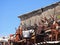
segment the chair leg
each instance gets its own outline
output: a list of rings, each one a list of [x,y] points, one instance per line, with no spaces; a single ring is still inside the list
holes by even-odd
[[[57,33],[56,35],[56,42],[57,40]]]
[[[52,42],[52,38],[51,36],[51,40]]]

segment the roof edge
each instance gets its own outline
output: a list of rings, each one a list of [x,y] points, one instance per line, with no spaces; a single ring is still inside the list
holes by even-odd
[[[55,3],[54,3],[50,5],[46,6],[36,10],[34,10],[30,12],[23,14],[17,17],[19,18],[23,18],[21,17],[26,16],[32,13],[40,10],[53,5],[58,4],[60,3],[60,1]]]

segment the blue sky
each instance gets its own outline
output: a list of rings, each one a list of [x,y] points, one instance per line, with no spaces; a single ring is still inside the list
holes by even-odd
[[[56,2],[60,1],[60,0],[0,0],[0,36],[4,36],[15,33],[15,26],[17,28],[20,24],[20,19],[18,17],[19,15],[24,14],[28,12],[30,12],[34,10],[36,10],[43,7],[47,6]]]

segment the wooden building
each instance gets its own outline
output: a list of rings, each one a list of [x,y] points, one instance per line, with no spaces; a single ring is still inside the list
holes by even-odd
[[[20,18],[21,22],[21,25],[24,25],[24,23],[27,27],[31,25],[32,27],[36,21],[37,26],[39,21],[40,21],[41,17],[45,17],[50,18],[49,14],[50,15],[55,15],[55,16],[60,15],[60,2],[57,2],[57,3],[47,6],[43,8],[38,9],[28,13],[24,14],[20,16],[17,17]],[[58,17],[59,17],[60,16],[58,16]]]

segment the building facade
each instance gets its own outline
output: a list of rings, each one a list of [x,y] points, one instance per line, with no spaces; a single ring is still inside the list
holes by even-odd
[[[36,10],[33,11],[26,14],[24,14],[20,16],[17,17],[20,18],[21,22],[21,25],[24,25],[29,26],[29,25],[33,26],[35,22],[38,26],[38,22],[40,22],[41,18],[41,17],[45,17],[50,18],[50,15],[52,15],[56,16],[60,18],[58,15],[60,15],[60,2],[57,2],[57,3],[50,5],[40,9]]]

